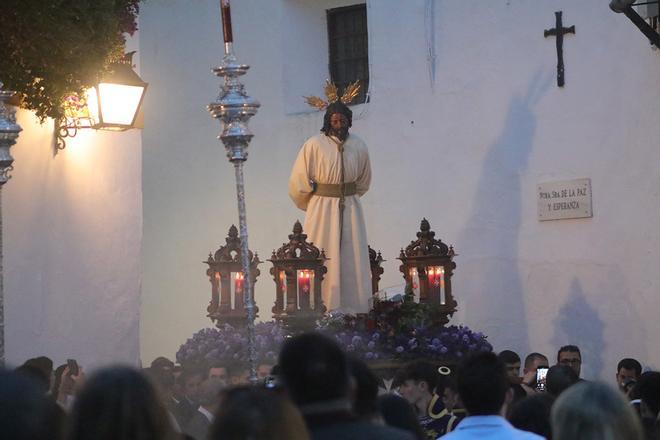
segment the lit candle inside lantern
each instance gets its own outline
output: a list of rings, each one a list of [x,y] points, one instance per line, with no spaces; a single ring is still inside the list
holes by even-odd
[[[299,271],[298,288],[299,294],[309,295],[311,288],[311,276],[310,271],[306,270]]]
[[[244,277],[242,272],[237,272],[235,278],[235,293],[237,297],[243,293],[243,285]]]
[[[429,287],[435,291],[439,291],[440,304],[445,304],[444,281],[444,267],[440,266],[430,267],[427,268]]]
[[[225,43],[233,43],[232,28],[231,20],[230,7],[229,0],[220,0],[221,12],[222,21],[223,27],[223,37]]]
[[[309,270],[299,270],[298,273],[298,288],[299,306],[301,310],[308,310],[312,306],[311,299],[311,292],[312,272]]]
[[[282,292],[286,292],[286,280],[285,273],[286,272],[283,271],[279,272],[280,288]]]
[[[418,273],[416,268],[412,268],[410,272],[412,288],[414,294],[419,294],[419,280]]]
[[[441,273],[441,269],[438,267],[429,267],[428,270],[428,275],[429,285],[435,288],[436,288],[440,287]]]
[[[244,289],[244,276],[242,272],[237,272],[235,276],[234,285],[234,309],[241,309],[245,306]]]

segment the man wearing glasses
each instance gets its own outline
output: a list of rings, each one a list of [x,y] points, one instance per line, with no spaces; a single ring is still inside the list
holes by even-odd
[[[571,367],[574,370],[578,377],[580,377],[581,363],[581,355],[580,350],[577,346],[573,345],[567,345],[560,348],[558,352],[557,359],[557,364]]]

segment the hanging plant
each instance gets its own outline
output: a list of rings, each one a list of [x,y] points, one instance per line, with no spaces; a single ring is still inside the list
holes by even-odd
[[[21,107],[35,111],[42,122],[48,117],[57,119],[63,116],[63,103],[69,95],[83,96],[84,89],[93,86],[111,63],[120,59],[124,54],[125,34],[132,35],[137,29],[136,20],[139,10],[139,0],[3,0],[3,7],[0,16],[0,79],[4,84],[4,88],[18,92],[21,99]]]

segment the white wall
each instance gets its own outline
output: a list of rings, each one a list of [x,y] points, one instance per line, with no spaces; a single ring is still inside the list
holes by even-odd
[[[15,159],[11,180],[2,188],[2,218],[4,247],[5,343],[7,364],[15,366],[34,356],[47,355],[58,365],[73,357],[88,371],[96,367],[113,363],[140,364],[139,334],[142,269],[142,170],[141,133],[137,130],[118,132],[80,130],[75,138],[66,138],[66,148],[54,155],[52,119],[41,125],[33,113],[19,109],[16,120],[23,129],[11,151]],[[127,48],[137,47],[139,42],[136,34],[127,43]],[[139,73],[139,53],[134,59]]]
[[[455,246],[457,267],[452,284],[460,307],[452,321],[486,333],[497,350],[510,348],[524,355],[533,350],[553,356],[560,344],[575,343],[583,347],[584,376],[610,378],[620,357],[633,356],[650,365],[660,367],[660,349],[653,338],[660,332],[657,268],[660,263],[660,232],[656,226],[660,210],[659,178],[653,166],[659,158],[655,106],[659,97],[660,56],[626,17],[610,12],[606,1],[445,0],[435,2],[435,82],[429,80],[426,1],[371,0],[367,3],[370,49],[370,104],[354,107],[354,129],[370,146],[374,177],[372,190],[363,198],[370,243],[387,258],[382,286],[399,284],[397,252],[414,238],[422,216],[428,218],[438,237]],[[216,136],[220,128],[204,109],[216,96],[220,82],[209,70],[221,58],[221,30],[216,1],[207,0],[145,3],[141,17],[141,52],[144,76],[152,83],[145,107],[144,154],[144,309],[141,335],[143,360],[148,361],[161,354],[170,356],[195,331],[210,324],[204,313],[211,294],[202,260],[223,242],[230,224],[237,222],[233,171]],[[250,247],[265,258],[285,240],[295,219],[304,217],[287,198],[286,183],[292,162],[303,140],[319,131],[321,113],[299,113],[294,97],[322,92],[322,82],[309,91],[309,76],[319,80],[319,67],[327,66],[326,28],[306,22],[293,30],[298,16],[316,17],[324,9],[348,2],[287,0],[269,1],[246,0],[232,3],[235,45],[239,60],[253,66],[245,78],[248,93],[263,103],[250,125],[255,135],[245,167]],[[536,183],[584,177],[592,179],[594,218],[539,223],[536,214]],[[555,10],[564,10],[564,26],[575,25],[578,34],[565,37],[566,87],[557,88],[555,39],[543,39],[543,30],[553,27]],[[275,290],[265,262],[255,289],[262,319],[269,319]]]
[[[140,132],[113,133],[84,130],[67,143],[67,147],[53,158],[52,135],[52,120],[41,126],[31,112],[19,111],[18,123],[24,128],[11,152],[15,159],[13,177],[3,188],[3,214],[6,359],[9,365],[17,365],[31,357],[47,355],[58,365],[71,357],[87,368],[114,362],[138,363],[139,358],[139,313],[140,303],[142,214],[140,181],[141,167]]]

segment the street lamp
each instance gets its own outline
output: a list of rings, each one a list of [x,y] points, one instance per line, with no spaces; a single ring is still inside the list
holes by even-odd
[[[76,136],[78,129],[89,128],[116,131],[123,131],[133,128],[138,128],[138,118],[146,89],[148,84],[142,80],[132,68],[132,58],[135,52],[126,53],[122,60],[111,65],[107,74],[103,76],[97,85],[87,90],[83,101],[76,96],[70,96],[65,103],[65,115],[59,122],[57,137],[57,149],[64,149],[66,145],[63,138]]]

